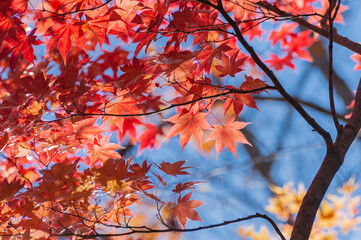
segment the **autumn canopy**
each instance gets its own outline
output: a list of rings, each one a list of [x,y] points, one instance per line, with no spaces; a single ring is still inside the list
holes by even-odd
[[[92,238],[99,236],[111,237],[136,233],[183,231],[189,220],[202,221],[197,209],[204,203],[191,196],[202,181],[194,177],[192,181],[177,181],[196,167],[196,160],[192,165],[184,159],[156,162],[139,157],[145,151],[152,151],[175,138],[180,152],[191,145],[199,150],[210,149],[214,161],[226,150],[237,158],[237,148],[243,145],[252,146],[243,131],[253,124],[249,121],[242,121],[242,111],[252,109],[254,115],[262,115],[254,99],[261,96],[271,96],[275,91],[298,112],[317,134],[321,136],[330,153],[334,150],[342,159],[360,127],[360,96],[356,94],[355,114],[349,119],[353,138],[347,141],[341,125],[331,104],[330,121],[334,121],[339,138],[334,144],[330,136],[304,109],[302,105],[286,92],[276,75],[284,69],[295,70],[297,63],[304,61],[313,62],[309,49],[322,36],[332,44],[339,44],[353,51],[355,70],[361,69],[361,45],[349,43],[333,29],[333,24],[343,22],[342,13],[348,8],[339,1],[317,0],[269,0],[265,1],[247,0],[58,0],[1,0],[0,5],[0,102],[0,150],[0,236],[28,239],[56,239],[60,236]],[[142,207],[153,208],[153,218],[158,224],[144,226],[134,212]],[[271,44],[271,53],[261,56],[252,47],[253,42],[259,45],[262,39]],[[267,216],[254,215],[271,221]],[[332,71],[330,71],[330,86],[332,86]],[[339,142],[344,148],[335,148]]]

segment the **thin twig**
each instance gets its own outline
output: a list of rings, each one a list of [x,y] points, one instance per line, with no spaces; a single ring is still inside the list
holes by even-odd
[[[188,228],[182,229],[178,228],[156,229],[148,228],[144,230],[133,229],[127,232],[120,233],[116,234],[90,234],[86,235],[78,234],[71,234],[67,233],[63,234],[55,234],[52,236],[73,236],[80,237],[86,239],[88,239],[98,237],[109,237],[122,236],[134,234],[139,233],[156,233],[179,232],[193,232],[207,229],[211,229],[227,225],[244,221],[256,218],[262,218],[268,221],[272,226],[280,238],[282,240],[286,240],[286,239],[280,230],[277,225],[271,218],[264,214],[263,214],[255,213],[257,214],[246,216],[248,217],[233,219],[235,220],[225,221],[221,223],[204,226],[193,228]]]
[[[218,94],[217,94],[209,96],[201,96],[196,99],[186,102],[182,103],[172,104],[169,106],[155,111],[143,113],[129,114],[122,114],[100,113],[75,113],[73,114],[69,113],[69,116],[53,120],[47,121],[38,121],[39,124],[37,124],[33,127],[37,127],[45,125],[51,123],[61,121],[75,117],[80,116],[96,116],[123,117],[129,117],[146,116],[155,114],[174,108],[179,106],[183,106],[187,105],[204,100],[216,98],[221,96],[225,96],[229,94],[247,94],[259,92],[259,91],[275,89],[275,87],[271,86],[262,87],[262,88],[246,91],[239,89],[227,89],[229,90]]]
[[[336,8],[335,12],[335,16],[332,16],[332,13],[335,6],[332,6],[332,2],[336,0],[329,0],[329,7],[327,12],[329,23],[329,44],[328,48],[329,52],[329,56],[328,77],[328,83],[329,98],[331,113],[332,118],[336,128],[339,133],[342,129],[342,127],[338,121],[336,112],[335,107],[334,97],[333,82],[333,39],[334,35],[333,22],[337,13],[338,8]],[[340,5],[341,1],[342,0],[337,0],[338,1],[338,6]]]

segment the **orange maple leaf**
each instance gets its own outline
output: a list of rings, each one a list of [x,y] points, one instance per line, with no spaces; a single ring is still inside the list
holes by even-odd
[[[109,137],[102,137],[104,138],[100,139],[100,144],[96,138],[94,140],[94,144],[88,144],[89,150],[88,152],[91,154],[90,158],[92,163],[94,163],[98,160],[104,162],[110,158],[120,158],[119,152],[113,151],[122,148],[120,145],[113,143],[109,143]]]
[[[211,128],[207,121],[204,119],[207,113],[198,113],[194,115],[190,112],[184,114],[180,113],[173,116],[165,120],[175,124],[170,130],[168,134],[167,138],[170,138],[179,134],[180,134],[180,142],[183,150],[185,146],[188,142],[192,134],[201,147],[202,148],[203,133],[203,129],[209,129]]]
[[[189,200],[192,194],[192,192],[191,192],[187,194],[182,198],[179,196],[177,205],[176,205],[172,208],[171,213],[172,217],[174,218],[178,217],[180,223],[185,227],[187,220],[188,219],[202,221],[198,213],[194,208],[196,208],[200,206],[205,203],[198,200]]]
[[[259,89],[263,88],[267,86],[264,81],[263,81],[258,78],[254,79],[253,77],[245,75],[245,77],[246,81],[241,84],[240,88],[245,91],[249,91],[257,89]],[[258,93],[260,92],[256,92],[254,93]]]
[[[351,58],[357,63],[354,68],[354,71],[361,70],[361,55],[360,55],[356,53],[352,55]]]
[[[87,139],[93,141],[97,134],[104,132],[104,129],[98,126],[94,126],[95,123],[97,119],[95,118],[88,118],[90,119],[86,119],[83,121],[78,122],[73,125],[74,129],[76,132],[75,138],[81,141]]]
[[[125,115],[130,114],[138,114],[139,110],[136,105],[137,105],[137,101],[132,97],[130,96],[126,96],[124,92],[118,91],[117,94],[116,102],[112,102],[104,105],[100,107],[102,108],[106,108],[106,113],[109,114]],[[122,133],[125,132],[124,125],[124,117],[118,117],[114,118],[110,118],[110,121],[117,126]]]
[[[245,137],[239,130],[251,123],[248,123],[236,121],[235,121],[231,118],[227,120],[227,122],[223,125],[219,125],[213,126],[214,130],[210,136],[209,136],[208,140],[214,140],[216,141],[215,145],[216,147],[217,157],[218,159],[219,152],[224,148],[225,144],[226,146],[237,158],[236,142],[238,142],[251,145],[247,140]]]

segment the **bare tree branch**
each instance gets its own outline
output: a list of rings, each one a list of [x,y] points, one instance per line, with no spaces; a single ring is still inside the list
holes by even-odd
[[[130,231],[116,234],[89,234],[85,235],[73,233],[55,234],[51,235],[54,236],[64,237],[67,236],[73,236],[80,237],[84,239],[88,239],[98,237],[109,237],[122,236],[143,233],[156,233],[179,232],[193,232],[202,230],[215,228],[231,224],[240,222],[245,221],[256,218],[262,218],[268,221],[272,226],[278,235],[280,239],[285,240],[286,239],[280,230],[277,225],[271,218],[264,214],[255,213],[257,214],[246,216],[248,217],[233,219],[235,220],[225,221],[221,223],[204,226],[199,227],[195,228],[186,228],[184,229],[168,227],[167,229],[155,229],[144,226],[135,228],[136,227],[129,227]],[[3,236],[5,235],[0,235]]]

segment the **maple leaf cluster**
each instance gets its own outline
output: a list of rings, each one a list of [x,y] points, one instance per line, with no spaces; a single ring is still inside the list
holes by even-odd
[[[137,145],[140,153],[146,149],[151,150],[160,145],[162,140],[178,136],[183,150],[193,136],[200,147],[208,140],[214,140],[217,157],[225,146],[237,157],[237,143],[250,144],[240,130],[250,124],[241,121],[239,117],[245,106],[258,110],[253,96],[275,89],[259,77],[244,73],[247,67],[254,68],[252,57],[240,51],[230,24],[226,24],[219,11],[200,1],[140,1],[116,0],[112,1],[80,0],[43,0],[38,7],[25,0],[2,0],[0,4],[0,99],[1,103],[0,146],[2,153],[0,166],[2,171],[0,195],[1,201],[1,234],[10,235],[23,234],[27,237],[84,234],[95,234],[98,225],[128,227],[118,218],[132,215],[131,207],[137,204],[140,196],[168,205],[154,193],[157,186],[168,185],[161,175],[149,173],[152,166],[169,177],[188,174],[183,160],[173,163],[163,162],[158,165],[127,159],[120,155],[122,148]],[[308,30],[297,33],[296,25],[284,23],[278,30],[271,31],[269,38],[273,46],[280,43],[285,55],[280,56],[272,54],[267,62],[277,71],[287,66],[293,68],[295,59],[300,58],[312,61],[306,49],[315,41]],[[262,36],[261,21],[264,17],[255,4],[246,9],[234,1],[224,1],[224,10],[232,16],[249,40]],[[202,220],[195,209],[201,205],[199,200],[189,200],[198,181],[189,181],[175,186],[173,191],[178,197],[176,203],[170,206],[171,216],[185,226],[187,219]],[[284,10],[293,14],[312,13],[319,10],[312,5],[315,0],[293,1],[292,9],[278,1],[272,1]],[[220,104],[224,114],[220,116],[214,113]],[[319,21],[316,16],[308,21]],[[325,3],[320,11],[327,9]]]

